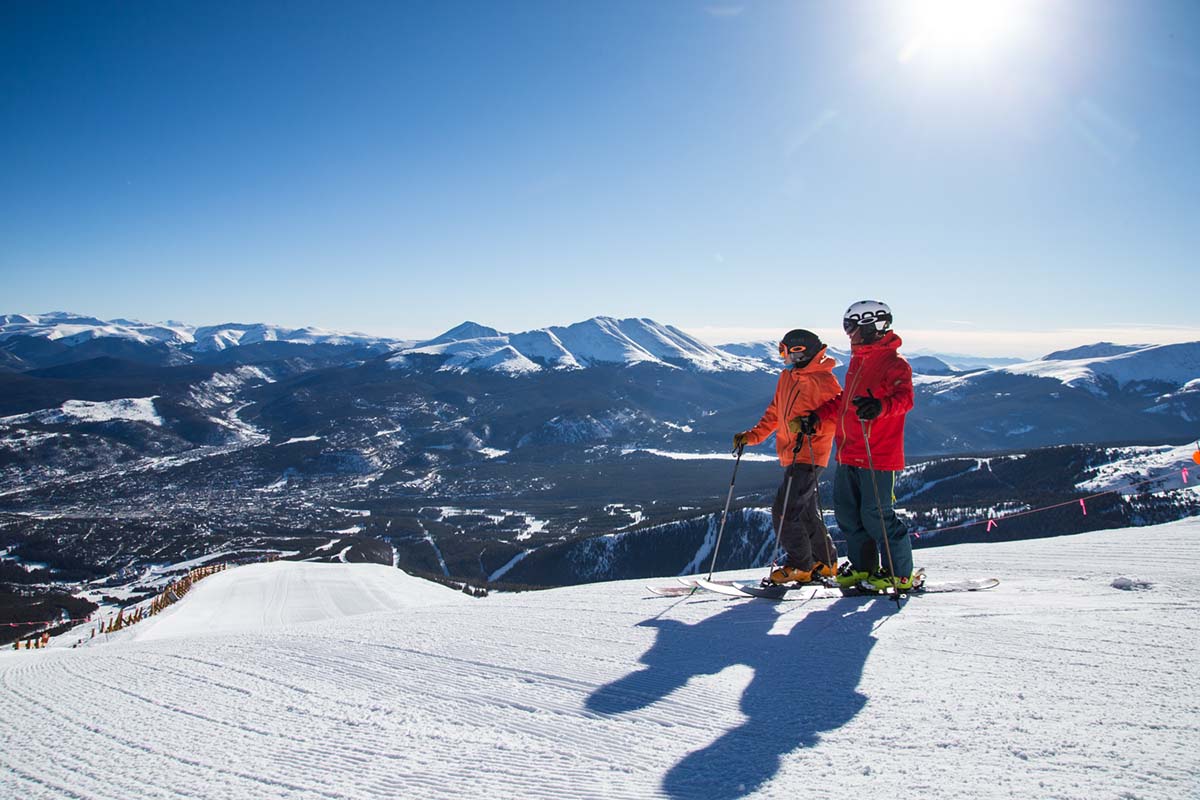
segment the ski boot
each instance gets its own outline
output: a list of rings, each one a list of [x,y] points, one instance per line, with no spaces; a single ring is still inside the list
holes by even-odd
[[[892,576],[885,566],[879,570],[870,574],[865,580],[866,585],[878,592],[886,592],[894,589],[902,593],[918,590],[924,583],[924,570],[918,570],[908,576],[897,577],[893,582]]]
[[[870,577],[870,573],[866,571],[855,570],[850,561],[845,561],[838,569],[835,576],[835,580],[838,586],[845,588],[854,587],[866,580]]]
[[[808,583],[814,580],[814,569],[805,570],[787,565],[775,568],[764,582],[765,586],[799,583]]]

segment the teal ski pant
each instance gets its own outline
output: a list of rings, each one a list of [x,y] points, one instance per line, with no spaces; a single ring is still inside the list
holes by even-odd
[[[898,472],[873,470],[840,464],[836,468],[834,484],[835,518],[847,545],[847,556],[854,569],[864,571],[875,571],[882,565],[887,567],[884,543],[886,534],[897,576],[909,576],[914,569],[911,542],[907,528],[894,511],[894,485]],[[871,484],[873,474],[875,487]]]

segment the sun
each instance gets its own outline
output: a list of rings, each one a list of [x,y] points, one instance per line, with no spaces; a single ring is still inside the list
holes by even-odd
[[[1010,40],[1022,28],[1029,0],[909,0],[904,5],[905,14],[904,27],[909,32],[907,42],[899,54],[900,61],[907,63],[923,55],[956,60],[984,58]]]

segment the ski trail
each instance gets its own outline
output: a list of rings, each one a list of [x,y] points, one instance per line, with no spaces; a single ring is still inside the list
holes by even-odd
[[[442,553],[431,533],[426,528],[420,519],[416,519],[417,523],[422,533],[423,538],[430,546],[433,550],[443,574],[449,578],[450,573]]]
[[[474,599],[375,565],[269,564],[238,568],[207,578],[168,612],[90,648],[0,653],[0,797],[136,800],[143,798],[528,798],[532,800],[782,797],[809,786],[815,773],[845,796],[871,796],[887,785],[924,798],[1095,797],[1179,798],[1197,795],[1200,667],[1194,645],[1200,630],[1200,590],[1195,586],[1200,519],[1167,525],[1021,542],[929,549],[917,555],[935,578],[999,574],[1003,583],[989,592],[912,597],[898,613],[889,599],[868,598],[777,604],[700,594],[683,600],[645,597],[643,580]]]
[[[525,550],[512,557],[506,564],[499,568],[487,577],[489,582],[494,582],[498,580],[506,574],[514,567],[532,553],[536,551],[537,547],[529,550]]]

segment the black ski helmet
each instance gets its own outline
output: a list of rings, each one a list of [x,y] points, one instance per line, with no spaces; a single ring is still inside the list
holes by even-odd
[[[810,331],[802,329],[793,329],[785,334],[779,344],[779,353],[785,362],[796,367],[803,367],[812,361],[824,346],[817,335]]]

